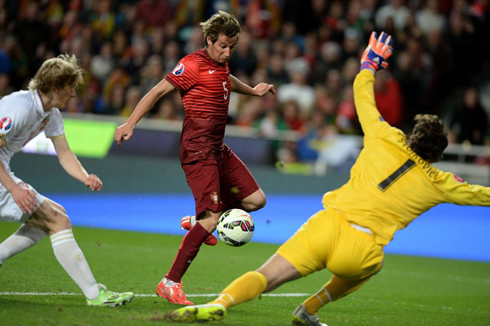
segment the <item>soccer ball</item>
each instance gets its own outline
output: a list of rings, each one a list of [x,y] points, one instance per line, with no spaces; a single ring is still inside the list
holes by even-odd
[[[254,223],[251,216],[246,212],[240,209],[230,209],[223,213],[218,220],[217,229],[219,239],[228,245],[237,247],[242,246],[251,240],[254,232]]]

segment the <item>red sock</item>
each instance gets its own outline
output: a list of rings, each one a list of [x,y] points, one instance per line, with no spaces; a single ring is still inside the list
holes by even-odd
[[[192,261],[197,255],[199,251],[200,247],[204,241],[210,234],[200,223],[196,223],[195,227],[192,227],[183,239],[182,243],[174,260],[169,272],[165,276],[166,278],[175,282],[180,283],[182,277],[192,262]]]

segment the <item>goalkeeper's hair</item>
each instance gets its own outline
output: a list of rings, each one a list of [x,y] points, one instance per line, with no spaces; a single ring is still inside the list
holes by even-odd
[[[439,161],[442,157],[443,152],[448,145],[448,141],[447,132],[441,119],[437,115],[419,114],[414,117],[415,124],[411,134],[409,137],[409,145],[416,154],[428,162],[433,163]]]

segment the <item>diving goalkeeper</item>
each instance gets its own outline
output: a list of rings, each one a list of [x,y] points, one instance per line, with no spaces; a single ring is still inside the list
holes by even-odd
[[[368,46],[361,57],[361,69],[354,82],[354,94],[356,110],[364,133],[364,147],[351,171],[350,180],[339,189],[326,193],[323,198],[324,209],[315,214],[263,265],[257,270],[246,273],[234,281],[223,290],[218,298],[204,305],[190,306],[167,313],[166,318],[171,321],[201,322],[225,318],[228,308],[256,298],[263,293],[271,291],[283,284],[326,268],[334,274],[321,289],[298,306],[292,315],[292,325],[323,326],[316,313],[320,308],[357,290],[382,268],[384,255],[383,249],[393,238],[396,231],[403,229],[424,212],[441,203],[452,203],[460,205],[490,206],[490,188],[477,185],[470,185],[451,173],[444,172],[430,165],[439,160],[448,144],[447,135],[441,120],[435,115],[417,115],[412,133],[407,137],[403,132],[384,121],[376,107],[373,88],[376,71],[387,67],[386,59],[392,54],[391,37],[383,33],[378,37],[373,31]]]

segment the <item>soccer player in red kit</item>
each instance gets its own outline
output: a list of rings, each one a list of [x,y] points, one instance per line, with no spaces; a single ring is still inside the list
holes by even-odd
[[[187,299],[181,288],[181,279],[197,254],[202,243],[214,244],[212,232],[216,229],[218,219],[222,212],[231,208],[240,208],[250,212],[264,207],[266,200],[265,194],[244,164],[223,141],[228,113],[230,92],[256,96],[262,96],[270,92],[274,95],[276,91],[272,84],[261,83],[252,88],[229,73],[228,62],[239,40],[240,26],[235,17],[223,11],[219,11],[201,25],[203,29],[205,48],[184,57],[168,75],[143,97],[127,121],[116,129],[115,139],[120,147],[123,140],[130,140],[136,124],[155,104],[158,100],[176,88],[180,91],[185,114],[180,142],[180,161],[195,200],[195,214],[197,221],[184,238],[170,270],[158,285],[156,293],[174,304],[193,305]]]

